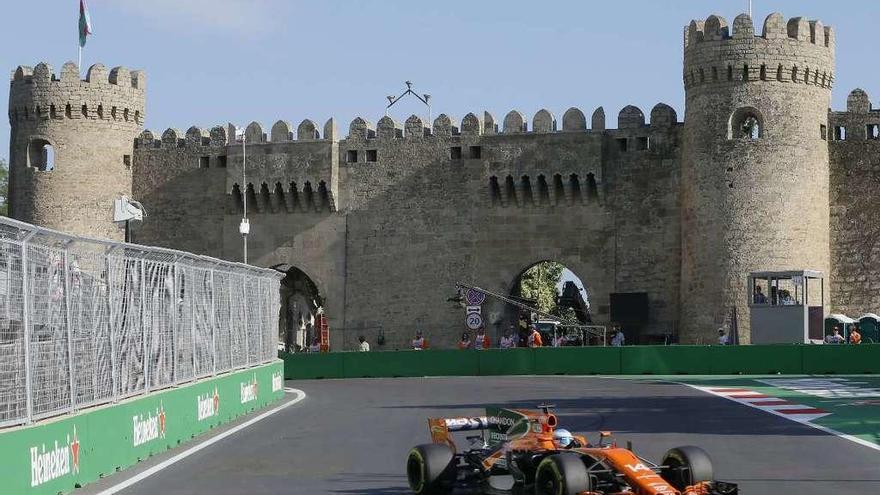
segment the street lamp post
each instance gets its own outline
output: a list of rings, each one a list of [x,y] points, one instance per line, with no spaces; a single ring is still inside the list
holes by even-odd
[[[245,131],[242,135],[242,153],[243,159],[242,172],[243,182],[242,180],[243,198],[243,217],[239,227],[240,234],[242,235],[243,241],[243,261],[246,265],[248,262],[248,246],[247,237],[250,231],[249,221],[247,217],[247,199],[248,189],[246,175],[246,142],[247,136]]]

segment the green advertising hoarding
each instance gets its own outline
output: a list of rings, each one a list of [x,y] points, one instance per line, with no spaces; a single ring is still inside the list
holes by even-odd
[[[86,410],[27,426],[0,430],[0,480],[4,493],[27,494],[51,494],[64,493],[130,466],[153,455],[182,444],[215,427],[280,400],[284,394],[283,364],[280,360],[268,364],[234,372],[119,402]]]

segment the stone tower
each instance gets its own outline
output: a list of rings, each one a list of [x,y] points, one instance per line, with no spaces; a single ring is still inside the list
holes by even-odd
[[[67,232],[103,238],[122,239],[124,234],[113,222],[113,200],[122,195],[131,195],[132,183],[131,167],[134,141],[142,128],[145,98],[145,73],[120,67],[109,70],[99,64],[90,67],[85,80],[81,80],[77,65],[70,63],[64,65],[58,77],[49,65],[42,63],[33,68],[19,66],[13,74],[10,87],[9,116],[11,129],[10,150],[10,215],[16,219]]]
[[[747,278],[750,271],[812,269],[829,274],[829,161],[827,125],[834,71],[835,40],[832,30],[818,22],[795,17],[787,22],[779,13],[768,17],[759,36],[749,15],[738,15],[731,30],[723,18],[712,15],[705,21],[693,21],[686,30],[684,44],[684,83],[687,95],[682,162],[682,220],[681,341],[705,343],[736,308],[742,341],[749,342]],[[827,281],[824,303],[830,301]]]

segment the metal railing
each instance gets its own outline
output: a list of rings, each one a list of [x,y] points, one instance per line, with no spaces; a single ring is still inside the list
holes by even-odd
[[[21,424],[136,395],[228,371],[268,362],[276,357],[277,321],[280,308],[279,286],[282,273],[172,250],[77,237],[0,217],[0,427]]]

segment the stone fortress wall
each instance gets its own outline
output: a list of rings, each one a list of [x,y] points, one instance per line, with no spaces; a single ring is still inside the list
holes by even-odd
[[[668,105],[658,104],[647,117],[636,107],[620,110],[617,129],[607,129],[601,107],[588,120],[581,110],[570,108],[559,121],[544,109],[529,119],[513,110],[500,122],[487,112],[472,113],[459,120],[443,114],[429,124],[414,115],[401,124],[386,116],[374,124],[357,117],[343,136],[332,118],[323,127],[307,119],[295,127],[282,119],[267,129],[253,122],[243,132],[247,153],[247,184],[242,179],[242,147],[233,125],[140,133],[143,110],[143,73],[132,73],[131,102],[111,105],[137,116],[131,123],[106,117],[109,98],[93,91],[89,109],[103,101],[103,118],[45,119],[58,134],[45,135],[57,149],[69,131],[82,151],[109,157],[93,174],[67,166],[73,158],[58,151],[56,171],[35,171],[22,153],[39,133],[33,107],[46,108],[47,97],[26,99],[28,70],[22,67],[13,78],[10,111],[12,125],[13,215],[62,229],[109,229],[107,199],[125,186],[147,208],[148,218],[135,232],[135,241],[239,260],[243,253],[238,228],[245,196],[251,225],[250,262],[261,266],[290,265],[303,271],[318,286],[333,327],[368,332],[379,327],[404,338],[420,327],[430,330],[437,346],[452,345],[463,326],[463,309],[448,301],[456,282],[470,282],[505,293],[523,271],[543,259],[562,262],[584,280],[595,322],[610,321],[610,293],[647,292],[650,318],[644,334],[678,331],[685,342],[709,342],[733,305],[746,315],[745,276],[750,269],[811,268],[830,273],[829,306],[852,314],[877,309],[870,262],[880,251],[851,224],[873,224],[880,207],[867,197],[877,168],[869,149],[876,140],[859,138],[879,116],[862,92],[854,92],[847,112],[828,112],[834,75],[834,32],[818,23],[773,14],[757,37],[749,16],[738,16],[732,29],[717,15],[686,28],[684,79],[687,95],[684,123]],[[89,203],[88,222],[81,225],[70,210],[46,207],[47,183],[57,188],[59,205],[71,197]],[[762,135],[756,141],[735,135],[738,121],[751,114],[759,117]],[[491,333],[506,326],[510,313],[490,302],[483,310]],[[107,124],[120,134],[77,134],[82,124]],[[131,153],[131,172],[115,157]],[[835,139],[837,126],[846,128],[846,141]],[[101,91],[121,81],[118,70]],[[60,79],[74,86],[71,69]],[[22,107],[29,108],[30,119],[21,120]],[[55,112],[67,103],[57,98]]]
[[[66,63],[57,76],[47,64],[42,63],[34,67],[18,67],[12,74],[10,91],[9,116],[12,133],[10,141],[10,214],[17,219],[68,232],[121,240],[123,234],[112,222],[112,217],[107,214],[115,199],[122,195],[131,196],[132,141],[141,131],[144,117],[146,76],[143,72],[117,67],[109,71],[99,63],[89,68],[85,80],[81,80],[77,65]],[[52,169],[53,163],[45,164],[47,144],[59,167]]]

